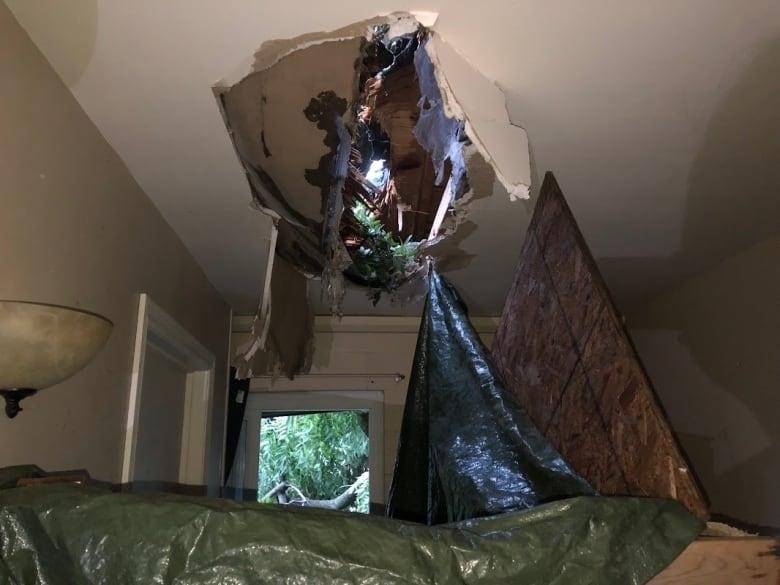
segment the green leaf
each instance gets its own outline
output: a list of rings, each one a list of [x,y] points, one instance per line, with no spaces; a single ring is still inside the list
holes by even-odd
[[[274,487],[282,475],[308,497],[318,499],[330,499],[342,492],[342,486],[349,485],[361,474],[368,469],[368,439],[360,423],[361,414],[354,411],[343,411],[301,415],[294,415],[265,418],[261,421],[258,493],[262,496]],[[368,511],[367,498],[364,505],[360,511]]]

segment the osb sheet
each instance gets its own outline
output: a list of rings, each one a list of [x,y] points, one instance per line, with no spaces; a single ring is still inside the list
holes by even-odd
[[[608,291],[553,175],[547,172],[493,345],[493,358],[506,386],[570,464],[604,494],[676,498],[700,518],[707,515],[707,504],[687,461],[681,452],[650,383],[612,303]]]

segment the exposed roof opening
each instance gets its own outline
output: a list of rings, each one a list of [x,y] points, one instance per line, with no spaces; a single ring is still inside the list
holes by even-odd
[[[458,192],[448,187],[453,166],[448,157],[436,166],[431,154],[421,143],[437,144],[438,150],[447,152],[460,150],[466,142],[462,121],[458,122],[454,134],[450,125],[445,125],[447,132],[441,136],[418,139],[416,131],[421,116],[431,112],[431,101],[436,96],[423,96],[419,76],[430,72],[417,70],[427,62],[424,46],[429,35],[423,27],[408,33],[392,37],[387,24],[373,26],[373,35],[364,42],[356,67],[357,93],[353,108],[348,172],[342,193],[343,209],[339,231],[352,263],[343,272],[347,278],[370,289],[370,295],[376,300],[383,291],[391,292],[419,268],[423,243],[436,236],[444,214],[452,210],[452,203],[466,188],[465,169],[459,179]],[[437,126],[430,124],[425,133],[436,132]],[[449,199],[441,204],[446,191]]]
[[[307,371],[311,363],[312,291],[319,289],[331,313],[340,315],[347,285],[364,289],[373,300],[387,291],[392,300],[414,299],[423,294],[427,260],[432,257],[443,272],[463,269],[476,256],[468,246],[477,224],[467,222],[473,201],[498,193],[511,199],[527,198],[530,173],[526,132],[509,121],[502,91],[468,62],[432,28],[425,28],[420,22],[436,27],[431,15],[393,13],[327,32],[309,33],[293,39],[266,41],[232,81],[223,80],[213,88],[230,137],[247,178],[254,207],[273,219],[262,301],[253,328],[251,343],[241,350],[241,376],[250,370],[288,373]]]

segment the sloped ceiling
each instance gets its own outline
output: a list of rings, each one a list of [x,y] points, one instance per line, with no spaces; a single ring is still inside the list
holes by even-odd
[[[123,2],[103,0],[45,1],[5,0],[14,13],[215,284],[238,313],[253,313],[261,286],[267,243],[267,220],[249,208],[250,194],[209,88],[249,58],[264,41],[332,29],[385,12],[397,10],[432,10],[440,13],[436,29],[475,66],[504,89],[511,120],[528,131],[535,187],[546,169],[553,170],[620,306],[626,308],[780,229],[780,8],[777,1],[690,0],[658,3],[597,0],[589,2],[499,1],[463,2],[431,1],[415,5],[387,1],[326,3],[305,1],[291,5],[243,0],[188,2],[184,0]],[[468,267],[450,273],[477,315],[499,313],[528,220],[528,204],[494,196],[475,203],[472,229],[464,235],[463,249],[477,255]],[[357,290],[347,299],[346,312],[373,312]],[[416,312],[418,308],[380,305],[379,312]]]

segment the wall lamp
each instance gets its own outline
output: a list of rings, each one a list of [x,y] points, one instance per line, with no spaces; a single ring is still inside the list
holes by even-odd
[[[99,315],[78,309],[53,305],[19,301],[0,300],[0,393],[6,401],[5,410],[7,417],[13,418],[22,410],[19,402],[41,390],[59,383],[75,374],[91,361],[107,340],[113,325],[109,320]]]

